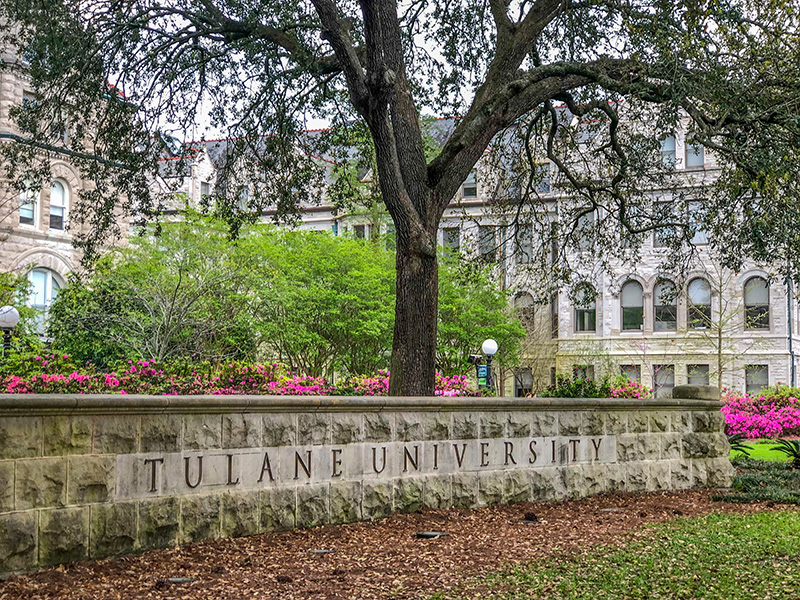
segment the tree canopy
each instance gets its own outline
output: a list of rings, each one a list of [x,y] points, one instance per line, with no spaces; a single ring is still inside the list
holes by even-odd
[[[436,237],[440,217],[475,164],[499,134],[513,129],[519,141],[518,153],[529,167],[547,159],[557,168],[568,203],[560,208],[555,234],[531,174],[509,188],[522,214],[538,225],[543,256],[553,234],[565,250],[559,253],[563,277],[569,272],[568,251],[586,237],[581,218],[596,210],[597,251],[603,261],[634,251],[643,234],[658,227],[671,231],[672,257],[687,246],[694,229],[682,191],[669,211],[654,206],[645,189],[677,189],[678,183],[660,158],[659,138],[675,130],[682,119],[692,141],[716,152],[723,172],[703,211],[719,247],[733,263],[749,256],[798,256],[796,186],[800,140],[800,51],[797,3],[792,0],[349,0],[167,0],[5,0],[0,8],[0,18],[18,24],[5,35],[22,52],[40,97],[17,110],[22,136],[11,158],[32,160],[62,143],[64,124],[76,132],[69,147],[73,161],[99,185],[86,192],[85,219],[101,230],[113,226],[112,208],[120,193],[142,215],[158,207],[141,179],[170,133],[193,137],[198,116],[206,116],[216,129],[232,139],[225,162],[235,173],[220,190],[221,205],[233,208],[241,197],[242,180],[254,188],[247,205],[253,216],[269,203],[287,218],[297,218],[297,200],[314,200],[321,182],[312,144],[318,138],[304,133],[308,116],[326,118],[342,128],[356,121],[366,124],[375,150],[376,178],[397,232],[397,299],[392,361],[392,393],[432,394],[435,362],[437,274]],[[434,153],[427,152],[420,115],[459,115],[455,129]],[[233,222],[242,217],[236,209],[227,211]],[[768,236],[754,237],[766,222]]]

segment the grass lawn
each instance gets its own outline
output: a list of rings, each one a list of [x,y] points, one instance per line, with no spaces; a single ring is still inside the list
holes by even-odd
[[[716,515],[695,519],[683,519],[655,527],[646,540],[632,542],[620,549],[593,550],[574,558],[557,560],[490,576],[485,580],[490,587],[480,598],[500,600],[526,600],[541,599],[556,600],[639,599],[705,599],[748,600],[756,599],[793,600],[800,598],[800,511],[783,511],[741,515]],[[430,600],[456,599],[461,596],[439,594]]]
[[[754,439],[745,443],[752,448],[750,452],[750,458],[757,460],[772,461],[786,462],[788,459],[787,455],[770,449],[776,444],[776,440],[766,439]],[[732,459],[745,457],[742,453],[731,450],[730,458]]]

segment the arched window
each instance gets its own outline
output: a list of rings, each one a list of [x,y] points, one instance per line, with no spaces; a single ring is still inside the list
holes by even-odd
[[[697,278],[689,282],[688,290],[687,326],[691,329],[705,329],[710,327],[711,323],[711,287],[705,279]]]
[[[588,283],[583,283],[576,288],[575,297],[575,332],[596,332],[596,292],[593,286]]]
[[[654,296],[653,300],[654,308],[654,329],[657,331],[668,331],[677,329],[677,293],[675,285],[671,281],[663,280],[656,284],[654,291]]]
[[[46,318],[47,313],[61,286],[54,272],[48,269],[40,268],[35,268],[28,273],[28,278],[31,284],[30,293],[28,299],[28,305],[40,312],[36,318],[36,326],[37,332],[41,335],[45,334]]]
[[[770,329],[769,285],[763,277],[754,276],[747,280],[744,287],[745,321],[745,325],[747,329]]]
[[[643,327],[643,288],[637,281],[628,281],[622,286],[621,295],[621,304],[622,330],[641,330]]]
[[[49,225],[50,229],[62,230],[65,228],[68,206],[68,188],[66,184],[59,180],[54,180],[51,185],[50,196],[50,212]]]

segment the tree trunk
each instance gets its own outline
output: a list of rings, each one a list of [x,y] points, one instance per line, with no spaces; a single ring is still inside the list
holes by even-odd
[[[396,259],[396,307],[392,355],[391,360],[390,395],[415,396],[434,396],[435,380],[438,303],[438,267],[436,254],[412,248],[405,236],[398,236]]]

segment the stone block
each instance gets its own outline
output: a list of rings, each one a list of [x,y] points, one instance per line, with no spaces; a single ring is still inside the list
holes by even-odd
[[[43,418],[43,424],[44,456],[58,456],[91,453],[92,437],[92,424],[90,418],[80,417],[53,416]]]
[[[504,473],[504,479],[503,502],[511,504],[515,503],[528,502],[531,498],[531,494],[528,474],[523,470],[509,470]]]
[[[262,416],[262,446],[267,447],[291,446],[296,444],[296,427],[293,415],[268,414]]]
[[[666,462],[657,462],[650,465],[649,468],[648,491],[661,491],[671,489],[671,478],[670,465]]]
[[[651,432],[666,432],[670,430],[670,417],[669,413],[661,411],[649,413],[650,420],[649,424]]]
[[[566,486],[570,497],[577,498],[600,494],[606,491],[607,487],[604,475],[602,468],[594,465],[572,465],[566,469],[565,478]]]
[[[719,433],[723,432],[725,423],[724,416],[721,411],[696,411],[691,413],[692,421],[692,431],[696,433]]]
[[[220,494],[208,494],[206,495],[189,495],[181,497],[181,517],[182,527],[181,542],[185,543],[218,538],[220,534]]]
[[[328,484],[312,485],[298,486],[297,491],[297,502],[296,521],[297,527],[304,528],[308,528],[320,526],[329,522],[330,513],[329,509]]]
[[[506,432],[509,438],[526,438],[531,436],[531,424],[530,413],[524,412],[509,412],[506,416]]]
[[[38,417],[5,417],[0,420],[0,459],[12,459],[42,456],[42,419]]]
[[[598,467],[603,470],[602,471],[605,481],[605,491],[615,493],[624,492],[626,489],[626,469],[625,465],[617,464],[606,464]]]
[[[255,414],[228,414],[223,416],[222,423],[222,448],[255,448],[260,447],[262,438],[261,431],[261,415]]]
[[[90,507],[90,549],[89,554],[91,558],[100,558],[131,553],[135,550],[137,525],[137,508],[136,503],[105,504],[97,505]]]
[[[362,504],[363,518],[366,520],[376,520],[388,516],[392,510],[393,504],[393,489],[394,485],[391,481],[385,482],[365,481],[362,486],[363,494]]]
[[[712,400],[720,400],[720,392],[717,386],[684,384],[673,387],[672,398],[685,399]]]
[[[647,433],[649,430],[649,415],[647,412],[639,411],[633,411],[628,414],[628,432],[632,434],[635,433]]]
[[[0,574],[9,572],[29,570],[38,565],[36,512],[30,511],[0,515]]]
[[[394,509],[399,512],[414,512],[422,510],[424,504],[423,499],[424,494],[423,490],[424,486],[424,479],[417,477],[411,478],[402,478],[395,480],[394,493]]]
[[[478,475],[474,473],[459,473],[452,475],[452,506],[459,508],[470,508],[478,506],[479,502],[479,490]]]
[[[394,432],[393,423],[393,415],[380,413],[364,413],[363,417],[364,437],[364,441],[369,442],[388,442],[393,441]]]
[[[621,411],[606,412],[605,419],[605,433],[608,435],[617,435],[627,433],[627,428],[628,416],[627,412]]]
[[[396,441],[417,441],[424,440],[424,429],[422,421],[425,415],[414,413],[398,413],[395,415]]]
[[[90,512],[89,507],[71,507],[67,508],[40,511],[39,518],[39,564],[43,566],[87,559],[89,555],[89,523]]]
[[[581,430],[581,435],[594,436],[604,435],[604,417],[603,413],[596,411],[586,411],[582,413],[583,417],[580,432]]]
[[[660,443],[660,451],[659,456],[661,460],[681,459],[682,439],[679,433],[666,433],[658,436]]]
[[[485,412],[480,417],[480,428],[479,437],[482,439],[490,439],[503,438],[505,435],[505,417],[503,413],[491,412]]]
[[[105,415],[94,418],[94,430],[93,453],[98,454],[119,454],[134,453],[138,451],[139,439],[140,417],[135,415],[129,415],[115,416]]]
[[[24,510],[34,508],[47,508],[64,506],[66,489],[66,458],[44,458],[42,459],[19,460],[16,465],[15,504],[17,510]]]
[[[6,512],[10,512],[14,510],[14,488],[15,484],[14,465],[14,461],[0,461],[0,513]]]
[[[336,414],[331,416],[331,443],[335,445],[358,443],[364,441],[364,434],[361,414]]]
[[[217,448],[222,448],[222,419],[220,415],[191,414],[183,416],[183,450],[199,450]]]
[[[461,440],[478,439],[480,431],[480,422],[479,415],[473,413],[459,412],[452,413],[451,425],[452,437],[455,440]]]
[[[688,461],[674,460],[668,461],[670,472],[670,481],[671,489],[678,490],[687,489],[691,487],[692,483],[691,470],[691,466]]]
[[[297,445],[303,446],[314,445],[321,445],[329,442],[329,432],[331,416],[328,414],[302,413],[297,416]]]
[[[535,413],[532,415],[531,426],[531,435],[534,437],[552,437],[558,435],[559,427],[558,420],[560,417],[559,413],[549,412],[544,413]]]
[[[683,435],[683,454],[684,458],[715,458],[729,455],[729,445],[724,435],[720,433],[688,433]]]
[[[138,509],[139,517],[139,530],[138,547],[142,549],[152,549],[169,547],[177,544],[179,540],[180,526],[180,499],[176,497],[167,497],[165,498],[149,499],[140,501]]]
[[[735,474],[735,470],[727,457],[711,459],[706,461],[706,486],[713,488],[729,488],[732,484]]]
[[[707,486],[708,476],[707,461],[702,459],[691,460],[691,487],[696,488],[702,488]]]
[[[576,436],[580,435],[581,428],[583,417],[583,411],[563,411],[558,414],[558,433],[562,436]]]
[[[296,493],[294,488],[275,489],[261,490],[260,497],[261,508],[260,512],[261,522],[261,527],[263,531],[285,531],[295,528],[295,523]]]
[[[478,482],[478,491],[477,504],[484,505],[498,505],[503,503],[505,490],[505,479],[503,471],[495,471],[491,472],[482,472],[477,474]]]
[[[430,412],[420,414],[420,420],[423,430],[422,429],[423,440],[445,440],[450,439],[450,425],[451,419],[449,413]]]
[[[140,451],[144,453],[153,452],[178,452],[181,448],[182,420],[181,415],[143,415],[141,419]]]
[[[83,456],[69,458],[69,478],[67,488],[67,505],[106,502],[113,498],[115,483],[115,458],[111,456]]]
[[[626,434],[617,436],[617,459],[621,462],[628,462],[644,460],[653,455],[657,457],[660,449],[657,437],[653,436],[638,434]],[[653,447],[648,447],[651,442]]]
[[[648,464],[640,462],[627,463],[627,486],[626,491],[631,492],[640,492],[647,491],[648,488],[649,472]]]
[[[452,492],[452,486],[450,477],[445,475],[432,475],[424,478],[423,491],[423,502],[424,506],[432,508],[445,508],[451,506]]]
[[[682,412],[673,412],[671,416],[671,431],[678,433],[685,433],[691,431],[691,412],[680,411]]]
[[[539,469],[532,469],[528,471],[531,490],[531,497],[533,502],[554,500],[564,498],[566,494],[566,486],[564,469],[556,467],[550,467]]]
[[[247,492],[229,492],[221,495],[221,536],[225,538],[250,536],[259,533],[261,524],[259,510],[259,491],[249,491]]]
[[[355,522],[361,520],[362,513],[361,508],[362,495],[361,484],[358,482],[341,483],[331,484],[330,489],[330,523],[337,524]]]

